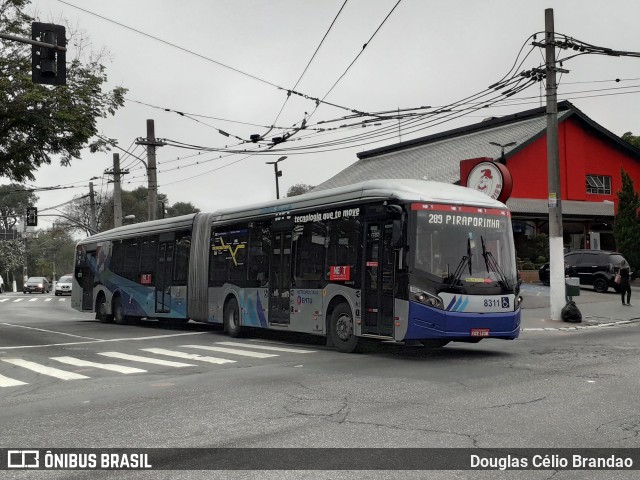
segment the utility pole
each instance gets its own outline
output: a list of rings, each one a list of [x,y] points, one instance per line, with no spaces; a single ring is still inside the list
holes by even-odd
[[[97,225],[96,216],[95,201],[93,185],[93,182],[89,182],[89,186],[90,192],[89,194],[90,198],[90,226],[92,231],[95,232],[97,231]]]
[[[560,70],[555,66],[555,42],[553,9],[549,8],[545,10],[545,38],[546,94],[547,142],[548,184],[549,232],[550,268],[550,316],[552,320],[560,320],[561,310],[565,303],[564,255],[560,172],[558,136],[556,71]]]
[[[139,138],[136,142],[139,145],[147,145],[147,165],[148,187],[148,214],[149,220],[157,220],[157,214],[158,205],[157,198],[157,180],[156,157],[156,147],[165,145],[165,143],[156,139],[155,134],[154,119],[147,119],[146,123],[147,131],[147,135],[146,139]]]
[[[106,174],[114,174],[114,193],[113,197],[114,203],[114,228],[117,227],[122,226],[123,217],[122,210],[121,183],[120,175],[130,173],[127,171],[120,171],[120,159],[118,153],[113,153],[113,170],[103,172]]]

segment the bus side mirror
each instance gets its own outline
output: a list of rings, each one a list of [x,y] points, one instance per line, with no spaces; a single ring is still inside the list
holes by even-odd
[[[401,220],[393,220],[392,236],[391,240],[392,246],[397,248],[402,246],[402,228],[403,224]]]

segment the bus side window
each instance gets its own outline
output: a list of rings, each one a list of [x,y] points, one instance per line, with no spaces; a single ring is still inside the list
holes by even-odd
[[[323,288],[324,284],[322,280],[324,276],[327,228],[323,222],[310,222],[303,225],[298,225],[294,228],[293,239],[293,245],[295,249],[295,262],[294,271],[295,287],[300,288]]]
[[[358,253],[361,249],[360,240],[360,222],[354,218],[344,218],[337,220],[333,220],[329,222],[327,257],[326,280],[330,280],[330,268],[336,266],[346,266],[350,267],[349,280],[349,284],[359,288],[360,281],[359,272],[359,258]]]
[[[248,274],[249,286],[263,287],[267,285],[269,280],[269,256],[271,245],[271,236],[269,224],[262,222],[255,222],[249,226]]]

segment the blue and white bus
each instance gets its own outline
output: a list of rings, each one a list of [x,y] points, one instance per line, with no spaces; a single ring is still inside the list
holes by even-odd
[[[254,327],[323,335],[338,351],[353,352],[364,338],[403,342],[415,339],[430,347],[441,347],[452,341],[475,343],[485,338],[516,339],[520,328],[520,297],[510,213],[505,205],[475,190],[453,185],[419,180],[377,180],[290,197],[269,203],[134,224],[99,233],[77,243],[72,305],[82,312],[95,312],[99,321],[123,323],[142,318],[171,322],[193,321],[222,324],[231,336],[241,336]]]

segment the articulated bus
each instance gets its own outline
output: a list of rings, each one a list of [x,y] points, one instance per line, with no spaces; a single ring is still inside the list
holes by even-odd
[[[219,324],[234,338],[256,328],[301,332],[326,336],[329,344],[343,352],[355,351],[367,338],[398,342],[419,341],[430,347],[441,347],[452,341],[475,343],[485,338],[514,339],[520,334],[520,297],[510,214],[505,205],[478,191],[454,185],[418,180],[395,179],[373,181],[285,198],[271,203],[158,220],[120,227],[88,237],[77,244],[72,303],[78,311],[93,312],[101,322],[125,323],[143,318],[176,323],[192,321]]]

